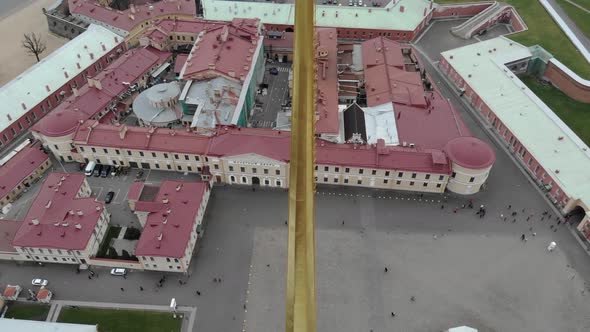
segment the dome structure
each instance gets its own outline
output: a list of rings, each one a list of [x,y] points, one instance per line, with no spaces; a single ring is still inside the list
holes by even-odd
[[[176,82],[172,82],[155,85],[141,93],[133,102],[133,111],[139,120],[141,125],[146,126],[165,127],[180,120],[183,114],[180,106],[178,103],[178,98],[180,94],[180,85]]]
[[[65,136],[74,132],[79,123],[86,117],[79,111],[66,109],[64,110],[56,110],[49,113],[42,119],[39,122],[34,128],[42,134],[49,137],[58,137]]]
[[[455,138],[447,143],[444,148],[444,150],[451,161],[456,164],[465,168],[472,169],[484,169],[489,167],[495,162],[495,153],[488,144],[479,139],[474,137],[465,136]]]

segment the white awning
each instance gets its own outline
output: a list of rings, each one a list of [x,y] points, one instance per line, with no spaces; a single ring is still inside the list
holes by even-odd
[[[170,63],[166,62],[155,71],[153,72],[151,76],[154,78],[158,77],[160,74],[170,66]]]

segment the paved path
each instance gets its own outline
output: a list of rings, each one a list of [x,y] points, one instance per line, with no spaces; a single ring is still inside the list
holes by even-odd
[[[555,0],[546,0],[554,9],[555,11],[572,31],[579,40],[584,47],[588,50],[590,50],[590,41],[589,37],[584,34],[577,26],[573,20],[568,16]]]

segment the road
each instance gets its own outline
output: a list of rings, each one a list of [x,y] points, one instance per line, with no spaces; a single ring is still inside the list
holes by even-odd
[[[590,41],[589,37],[584,34],[577,26],[574,21],[570,18],[555,0],[547,0],[553,7],[558,14],[572,31],[584,46],[588,50],[590,51]]]

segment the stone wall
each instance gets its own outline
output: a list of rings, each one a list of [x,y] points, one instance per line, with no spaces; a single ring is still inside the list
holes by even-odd
[[[55,6],[49,9],[42,9],[47,19],[49,31],[57,35],[70,39],[72,39],[84,32],[90,25],[70,15],[67,0],[63,0],[61,4]]]

